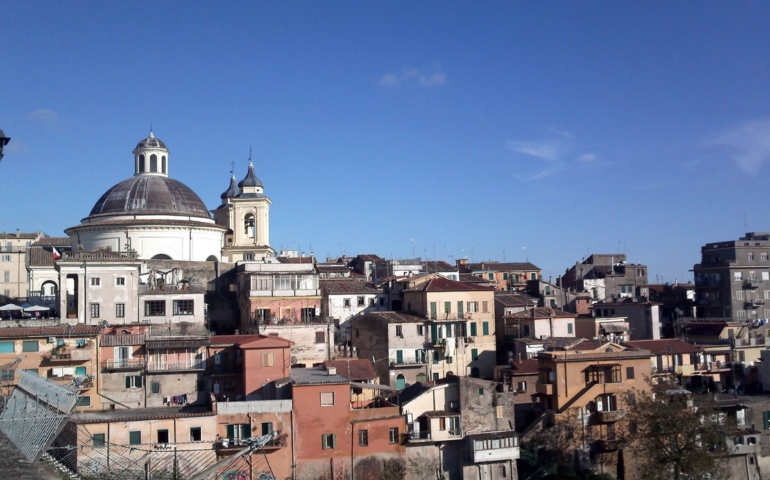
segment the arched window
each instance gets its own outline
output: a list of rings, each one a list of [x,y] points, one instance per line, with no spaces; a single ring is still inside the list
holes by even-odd
[[[150,158],[150,172],[157,172],[157,156],[153,154]]]
[[[169,256],[164,254],[158,254],[154,256],[150,259],[159,260],[169,260],[173,259]]]
[[[164,155],[162,158],[161,168],[162,168],[161,172],[165,174],[166,172],[166,158]]]
[[[244,220],[244,227],[247,237],[253,238],[255,235],[255,219],[252,214],[248,214]]]
[[[471,377],[475,378],[479,378],[480,376],[480,372],[478,368],[477,367],[473,367],[471,371]]]
[[[140,155],[139,158],[139,167],[138,171],[140,172],[144,172],[145,170],[145,157],[144,155]]]

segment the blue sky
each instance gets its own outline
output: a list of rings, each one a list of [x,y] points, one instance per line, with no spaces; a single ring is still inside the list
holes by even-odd
[[[194,189],[211,209],[217,206],[234,160],[237,177],[245,176],[249,147],[253,147],[256,169],[271,199],[271,244],[276,248],[297,248],[320,256],[363,253],[427,257],[522,260],[527,256],[553,278],[589,252],[621,252],[650,266],[651,279],[688,278],[704,242],[736,238],[744,231],[744,212],[749,231],[770,231],[770,209],[766,208],[770,161],[769,2],[484,2],[482,8],[469,2],[245,2],[228,4],[185,2],[0,2],[0,127],[13,139],[0,166],[1,231],[42,229],[52,236],[79,222],[105,190],[134,172],[131,151],[153,123],[155,134],[170,146],[170,175]]]

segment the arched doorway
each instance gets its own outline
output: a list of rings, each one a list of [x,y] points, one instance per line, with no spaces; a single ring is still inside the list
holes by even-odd
[[[173,259],[169,256],[164,254],[158,254],[154,256],[150,259],[157,260],[171,260]]]
[[[402,373],[397,376],[396,383],[396,387],[399,391],[405,388],[405,378]]]
[[[55,282],[51,280],[46,280],[41,286],[41,295],[45,297],[55,297],[58,292],[58,287]]]
[[[480,372],[478,368],[477,367],[473,367],[471,370],[471,377],[476,378],[480,378]]]

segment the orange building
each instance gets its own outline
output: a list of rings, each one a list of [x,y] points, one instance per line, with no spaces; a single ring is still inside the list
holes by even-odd
[[[388,469],[396,469],[404,466],[404,447],[401,442],[401,436],[405,430],[405,421],[398,407],[380,398],[351,404],[350,397],[351,386],[348,379],[336,373],[335,367],[292,370],[292,382],[294,409],[294,444],[297,468],[295,479],[351,478],[351,471],[355,478],[384,478]]]

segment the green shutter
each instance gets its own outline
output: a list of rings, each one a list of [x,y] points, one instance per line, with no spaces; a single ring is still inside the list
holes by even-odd
[[[457,301],[457,310],[458,318],[463,318],[463,311],[464,313],[463,306],[463,301]]]
[[[325,434],[323,434],[322,437],[322,449],[327,449],[329,448],[328,441],[328,436]]]
[[[77,376],[85,376],[86,374],[86,367],[82,366],[84,367],[76,367],[76,368],[75,372]]]
[[[447,324],[446,327],[446,337],[448,338],[452,336],[452,324]]]
[[[141,444],[141,432],[139,431],[133,431],[129,432],[130,441],[130,445],[137,445]]]
[[[142,379],[141,375],[140,375],[136,377],[136,386],[139,388],[143,387],[142,386]]]
[[[235,425],[227,425],[227,438],[229,439],[233,439],[235,438],[234,431]]]
[[[272,434],[272,422],[264,422],[266,423],[262,423],[262,435],[267,435]]]
[[[449,301],[445,302],[444,303],[444,309],[445,313],[451,313],[451,302],[447,302]]]
[[[764,411],[763,413],[764,425],[764,429],[766,430],[770,430],[770,411]]]
[[[478,350],[474,348],[471,351],[472,360],[476,360],[478,357]]]
[[[482,326],[483,335],[489,335],[489,326],[488,322],[484,322],[483,321]]]
[[[336,434],[332,434],[331,439],[332,437],[332,444],[331,446],[333,449],[336,448]]]
[[[403,362],[403,351],[401,350],[397,350],[397,364],[402,364]]]
[[[435,323],[430,326],[431,336],[431,343],[435,343],[438,338],[438,327]]]
[[[436,317],[437,319],[437,307],[436,302],[430,302],[430,308],[431,318],[435,319]]]
[[[249,424],[242,424],[242,434],[243,438],[251,438],[252,434],[251,429],[251,425]]]
[[[567,324],[568,328],[568,333],[571,334],[573,333],[573,324],[571,323],[569,323]]]
[[[130,388],[130,376],[126,376],[125,379],[126,389]]]
[[[35,341],[24,341],[23,344],[23,352],[35,352],[39,351],[39,343],[36,339]]]
[[[470,327],[470,336],[474,337],[477,336],[477,326],[476,322],[471,322]]]
[[[14,353],[14,343],[15,342],[12,341],[8,342],[0,342],[0,353]]]

